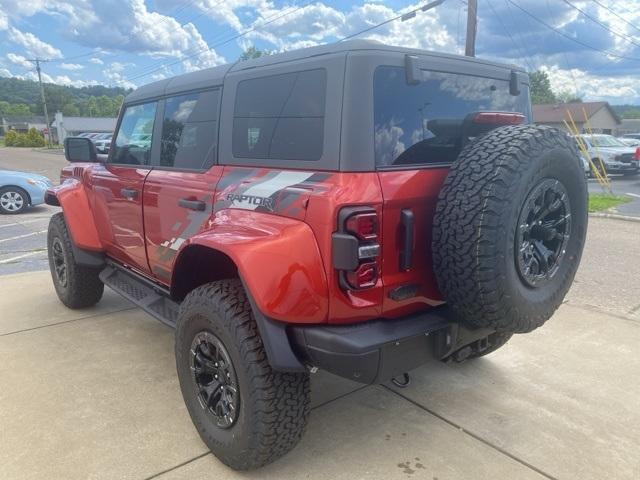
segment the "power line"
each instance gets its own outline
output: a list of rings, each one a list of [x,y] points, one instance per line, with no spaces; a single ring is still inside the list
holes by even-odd
[[[161,70],[165,68],[164,66],[165,60],[160,60],[155,62],[150,63],[138,69],[140,71],[135,75],[140,77],[153,73],[159,69]],[[186,21],[180,24],[179,23],[180,27],[183,27],[189,23],[202,16],[219,4],[223,3],[224,0],[221,0],[216,3],[210,7],[201,12],[197,15]],[[203,52],[208,49],[192,49],[184,53],[187,55],[194,52]],[[222,34],[214,37],[214,39],[220,38],[224,35],[224,31]],[[166,16],[163,20],[167,21]],[[285,9],[285,11],[289,9],[289,7]]]
[[[607,50],[602,50],[598,48],[591,45],[585,43],[579,40],[568,35],[562,31],[554,27],[536,16],[516,3],[511,0],[506,0],[512,5],[520,10],[530,17],[535,20],[539,23],[552,30],[558,34],[584,47],[598,52],[611,57],[622,59],[632,60],[636,61],[640,61],[640,58],[634,57],[630,57],[616,54]]]
[[[517,27],[515,30],[515,35],[519,40],[523,48],[523,51],[526,51],[527,45],[522,34]],[[505,0],[505,6],[508,14],[511,21],[515,26],[516,22],[516,18],[513,12],[509,3]],[[533,70],[537,70],[539,68],[536,66],[535,57],[531,56],[530,60],[533,66]],[[526,20],[530,29],[531,27],[530,20],[527,16]]]
[[[408,20],[416,16],[417,12],[422,11],[426,11],[430,9],[438,6],[446,0],[436,0],[422,6],[389,19],[382,22],[378,24],[371,26],[353,34],[348,35],[337,41],[338,42],[353,38],[367,32],[402,18],[402,22]]]
[[[531,71],[535,70],[532,65],[524,49],[521,51],[519,46],[510,32],[507,28],[506,25],[498,13],[494,8],[490,0],[487,0],[487,4],[488,4],[495,17],[497,18],[503,29],[507,34],[518,52],[526,62],[530,70]]]
[[[640,28],[639,28],[621,16],[616,12],[609,7],[603,4],[597,0],[593,0],[596,4],[603,8],[607,10],[621,20],[640,32]]]
[[[561,53],[563,55],[565,62],[573,81],[574,94],[577,99],[579,95],[577,87],[577,80],[573,71],[569,63],[568,57],[565,51],[563,49]],[[546,4],[548,12],[549,12],[550,16],[553,16],[549,0],[546,0]]]
[[[622,34],[612,29],[600,21],[599,19],[595,18],[567,0],[561,0],[565,3],[579,12],[592,21],[611,33],[629,42],[638,47],[640,47],[640,44],[636,43],[633,38],[629,37],[625,34]]]
[[[291,11],[282,14],[275,17],[276,18],[270,17],[271,19],[261,25],[250,28],[221,42],[215,44],[202,49],[192,54],[169,63],[166,63],[161,66],[146,73],[134,76],[129,78],[125,78],[126,81],[130,81],[147,76],[157,71],[165,69],[167,67],[184,62],[205,52],[231,42],[246,35],[262,28],[303,8],[315,2],[317,0],[312,0],[298,7]],[[437,0],[441,2],[445,0]]]

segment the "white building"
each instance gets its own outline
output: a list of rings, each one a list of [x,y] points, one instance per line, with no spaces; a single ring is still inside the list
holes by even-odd
[[[57,136],[58,143],[63,143],[65,138],[71,136],[76,136],[81,133],[111,133],[115,130],[117,118],[99,117],[65,117],[61,112],[57,112],[53,123],[54,131],[54,136]]]

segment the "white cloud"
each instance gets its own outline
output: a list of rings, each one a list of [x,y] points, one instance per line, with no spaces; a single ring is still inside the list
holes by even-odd
[[[0,77],[9,77],[7,78],[13,77],[13,75],[8,69],[4,68],[0,68]]]
[[[58,49],[47,43],[41,40],[31,33],[27,32],[23,32],[13,27],[8,27],[8,38],[13,42],[23,46],[30,55],[40,58],[47,59],[62,58],[62,52]]]
[[[104,64],[103,60],[102,60],[99,58],[94,57],[89,59],[89,62],[93,64],[100,65]]]
[[[103,72],[104,77],[108,80],[110,85],[122,87],[127,88],[136,88],[136,85],[130,81],[123,75],[123,71],[129,66],[133,66],[133,64],[127,64],[119,62],[112,62]]]
[[[60,63],[60,68],[65,70],[74,71],[80,70],[84,68],[83,66],[79,64],[67,63]]]
[[[24,56],[12,53],[8,53],[7,55],[7,59],[12,63],[28,69],[34,68],[34,64],[26,59]]]
[[[616,103],[636,103],[640,97],[640,86],[637,76],[596,76],[579,69],[563,69],[556,65],[549,67],[544,66],[540,69],[548,73],[552,88],[555,92],[567,92],[578,95],[589,101],[596,101],[601,100]]]

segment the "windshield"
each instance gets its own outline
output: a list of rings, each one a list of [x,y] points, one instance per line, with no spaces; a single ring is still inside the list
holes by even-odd
[[[598,147],[625,147],[626,145],[614,137],[606,135],[600,135],[596,136],[587,137],[591,144]]]

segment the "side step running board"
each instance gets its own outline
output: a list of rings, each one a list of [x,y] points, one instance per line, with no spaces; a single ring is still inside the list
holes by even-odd
[[[179,310],[179,304],[168,298],[168,292],[161,287],[154,284],[145,278],[130,270],[109,263],[101,272],[99,276],[101,281],[106,285],[162,322],[170,327],[175,328]]]

